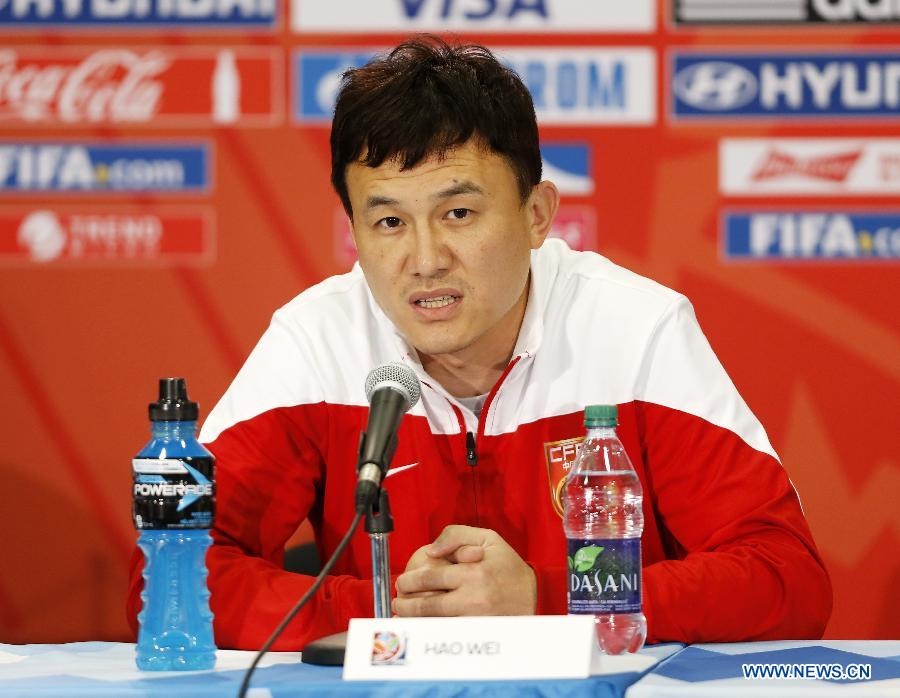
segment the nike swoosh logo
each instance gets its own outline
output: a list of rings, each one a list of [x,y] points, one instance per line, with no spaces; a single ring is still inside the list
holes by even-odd
[[[385,479],[393,475],[398,473],[415,467],[419,465],[418,461],[410,464],[398,467],[392,468],[389,470],[385,477]]]

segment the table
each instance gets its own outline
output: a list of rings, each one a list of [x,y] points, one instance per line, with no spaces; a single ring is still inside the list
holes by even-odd
[[[245,671],[255,653],[219,649],[215,671],[187,672],[140,672],[134,666],[134,644],[95,642],[82,642],[59,645],[0,645],[0,693],[3,697],[96,696],[177,698],[184,695],[192,698],[236,696]],[[298,653],[269,653],[255,672],[249,694],[251,698],[279,698],[303,694],[317,696],[397,696],[400,685],[404,696],[544,696],[551,698],[622,698],[626,689],[657,662],[680,651],[684,645],[672,643],[645,648],[630,664],[635,670],[596,676],[583,680],[472,682],[342,682],[340,667],[320,667],[300,664]]]
[[[652,671],[627,689],[626,698],[705,698],[782,697],[787,698],[900,697],[900,641],[828,641],[820,640],[691,645],[657,665]],[[744,678],[743,665],[755,665],[755,672],[802,672],[810,676],[816,676],[826,672],[832,678]],[[845,677],[851,666],[869,666],[872,676],[867,680]]]
[[[270,653],[254,675],[250,698],[281,698],[301,693],[323,698],[327,696],[396,696],[401,687],[403,696],[520,696],[628,698],[745,697],[827,698],[900,697],[900,641],[786,641],[774,642],[694,645],[687,647],[673,643],[645,648],[639,657],[628,658],[618,666],[631,666],[633,670],[594,676],[585,680],[474,682],[342,682],[340,668],[299,664],[299,653]],[[235,696],[254,653],[219,649],[215,671],[143,673],[134,668],[134,644],[95,642],[56,645],[0,645],[0,696],[30,698],[57,696],[103,696],[179,698]],[[843,678],[821,679],[779,679],[743,678],[742,665],[768,665],[827,666],[844,671],[852,665],[869,665],[872,677],[862,681]]]

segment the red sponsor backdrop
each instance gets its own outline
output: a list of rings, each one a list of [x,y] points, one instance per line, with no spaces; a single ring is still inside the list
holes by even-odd
[[[4,531],[0,572],[0,642],[127,639],[123,610],[127,562],[135,537],[129,513],[130,458],[147,439],[146,407],[161,375],[185,375],[205,414],[224,391],[278,306],[321,278],[347,270],[350,261],[337,200],[329,187],[328,127],[290,124],[289,51],[295,47],[391,45],[403,34],[373,37],[292,34],[285,4],[278,30],[245,34],[183,31],[6,31],[0,53],[0,139],[10,144],[20,139],[209,139],[215,151],[211,193],[179,195],[177,202],[158,194],[80,195],[76,205],[49,192],[4,196],[0,204],[0,445],[0,530]],[[900,384],[900,330],[897,265],[827,262],[739,264],[721,259],[718,227],[724,209],[899,206],[898,198],[733,198],[718,194],[719,140],[726,137],[898,137],[898,120],[687,124],[667,120],[667,52],[675,47],[897,47],[898,25],[863,29],[675,29],[660,6],[658,27],[652,35],[470,35],[492,46],[652,46],[657,52],[659,116],[652,127],[545,127],[543,139],[590,144],[593,194],[567,197],[557,233],[688,294],[713,346],[752,409],[759,415],[796,486],[834,582],[835,606],[828,638],[900,637],[900,473],[898,391]],[[237,68],[242,90],[217,106],[212,83]],[[75,218],[96,219],[85,255],[73,255]],[[36,211],[43,215],[27,235],[20,222]],[[57,255],[41,261],[33,255],[55,249]]]

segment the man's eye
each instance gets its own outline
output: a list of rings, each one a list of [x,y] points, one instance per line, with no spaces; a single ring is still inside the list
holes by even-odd
[[[379,220],[376,225],[387,228],[395,228],[402,224],[402,221],[397,217],[390,216]]]
[[[447,213],[447,217],[453,220],[462,220],[469,216],[471,210],[464,208],[456,208]]]

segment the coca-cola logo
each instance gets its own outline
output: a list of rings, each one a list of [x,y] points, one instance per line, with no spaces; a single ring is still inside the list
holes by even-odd
[[[142,54],[124,49],[103,49],[90,54],[75,63],[21,63],[15,49],[0,50],[0,117],[17,117],[29,122],[56,120],[69,123],[86,122],[142,122],[150,120],[158,111],[163,89],[162,83],[155,79],[169,67],[171,61],[160,52],[153,50]]]
[[[46,48],[1,46],[0,51],[0,124],[12,126],[41,127],[52,124],[87,127],[103,124],[140,125],[155,128],[179,128],[187,126],[207,126],[214,123],[269,127],[280,123],[283,105],[280,50],[265,47],[151,46],[133,48],[78,46]]]

